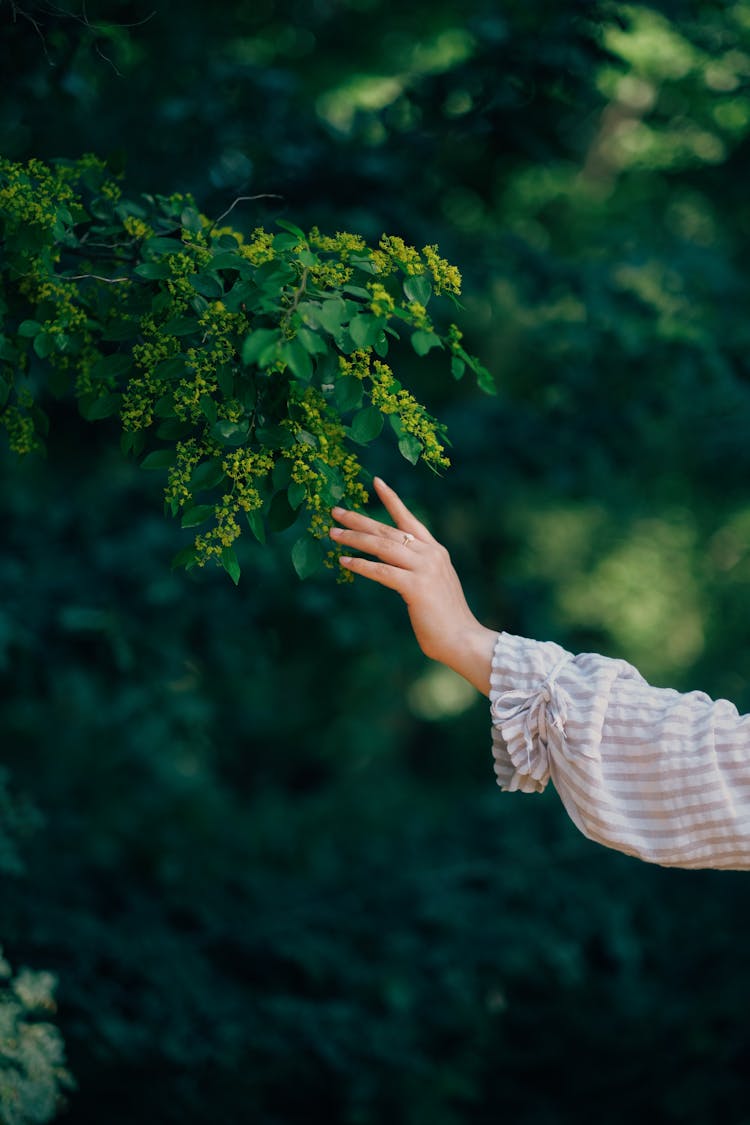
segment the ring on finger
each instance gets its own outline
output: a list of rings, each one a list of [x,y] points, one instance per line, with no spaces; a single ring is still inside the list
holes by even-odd
[[[413,534],[406,532],[404,535],[402,541],[402,546],[408,546],[412,542],[413,542],[415,538]]]

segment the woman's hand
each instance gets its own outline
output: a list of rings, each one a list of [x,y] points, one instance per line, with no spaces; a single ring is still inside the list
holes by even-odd
[[[338,544],[364,552],[377,560],[345,556],[339,561],[345,568],[398,592],[406,602],[416,638],[425,655],[454,669],[484,694],[488,695],[492,654],[497,634],[479,623],[467,605],[462,588],[447,551],[411,513],[396,494],[379,478],[374,479],[375,490],[396,525],[392,527],[357,512],[335,507],[332,514],[340,527],[333,527],[329,535]]]

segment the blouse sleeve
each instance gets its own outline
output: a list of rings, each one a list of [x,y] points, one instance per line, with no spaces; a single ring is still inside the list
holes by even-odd
[[[497,781],[503,791],[540,792],[551,780],[573,822],[589,839],[656,864],[693,868],[750,869],[750,715],[741,716],[728,700],[713,701],[702,692],[683,693],[649,686],[635,668],[627,663],[592,654],[574,656],[552,642],[538,642],[501,633],[493,653],[490,701],[493,726],[493,752]]]

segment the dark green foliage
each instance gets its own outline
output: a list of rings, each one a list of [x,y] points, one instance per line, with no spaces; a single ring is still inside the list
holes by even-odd
[[[206,1122],[584,1125],[747,1120],[747,876],[658,870],[588,844],[567,822],[555,798],[501,797],[493,788],[487,709],[425,664],[410,638],[403,607],[379,589],[296,579],[310,565],[293,524],[300,496],[280,474],[269,543],[259,522],[236,550],[244,576],[238,590],[220,574],[170,571],[174,531],[157,513],[163,464],[144,474],[120,454],[114,420],[88,424],[63,400],[51,404],[47,460],[3,457],[0,655],[7,810],[26,793],[37,814],[3,812],[1,937],[11,963],[54,971],[69,1065],[77,1080],[67,1122]],[[500,387],[495,399],[445,375],[447,355],[393,347],[393,372],[449,427],[453,468],[443,479],[413,469],[388,440],[363,463],[396,485],[450,548],[477,613],[490,625],[632,659],[655,681],[724,695],[749,708],[750,465],[747,318],[749,6],[673,1],[646,6],[533,3],[246,3],[219,20],[213,7],[183,4],[178,17],[148,10],[112,2],[84,23],[52,5],[0,3],[1,147],[12,161],[96,153],[125,164],[132,191],[191,192],[205,214],[220,216],[240,196],[280,193],[284,198],[239,202],[225,221],[248,231],[294,214],[304,228],[358,231],[370,244],[388,229],[419,246],[436,241],[465,274],[463,327]],[[336,403],[368,437],[376,421],[352,377],[337,384]],[[214,488],[221,464],[212,458],[194,472],[195,490]],[[328,333],[345,323],[334,300],[318,314]],[[297,350],[286,359],[305,375],[306,359]]]

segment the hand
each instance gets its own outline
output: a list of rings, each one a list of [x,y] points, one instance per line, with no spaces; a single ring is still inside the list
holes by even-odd
[[[377,493],[396,526],[392,527],[357,512],[335,507],[331,513],[340,526],[331,528],[330,535],[335,542],[373,556],[377,561],[357,557],[341,556],[341,565],[350,571],[397,591],[406,602],[415,636],[425,655],[454,669],[484,694],[488,695],[492,654],[497,634],[479,623],[469,608],[447,551],[413,515],[394,492],[378,477],[374,482]]]

